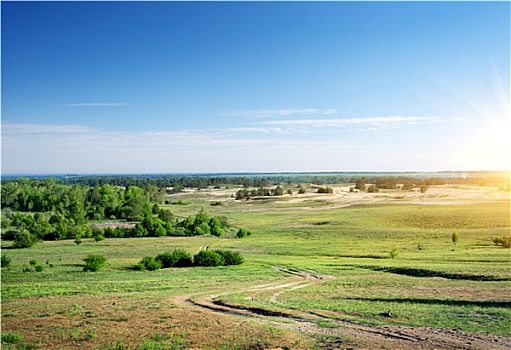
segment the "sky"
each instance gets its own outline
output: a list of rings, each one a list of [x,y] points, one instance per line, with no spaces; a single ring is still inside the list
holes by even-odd
[[[1,2],[1,83],[2,174],[70,174],[258,172],[505,170],[511,169],[510,50],[510,2],[54,2]]]

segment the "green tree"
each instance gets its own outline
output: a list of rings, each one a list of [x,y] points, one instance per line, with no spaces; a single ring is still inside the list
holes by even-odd
[[[86,271],[94,272],[99,271],[105,264],[107,260],[103,255],[93,254],[94,255],[89,255],[85,258],[83,260],[85,263],[83,267],[83,271],[88,272]]]

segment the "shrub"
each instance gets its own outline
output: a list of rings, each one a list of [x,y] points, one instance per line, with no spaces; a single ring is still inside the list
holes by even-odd
[[[246,230],[247,229],[240,228],[242,229],[239,229],[236,235],[236,237],[241,238],[246,237],[251,235],[251,232]]]
[[[215,250],[214,252],[218,253],[220,255],[224,258],[224,265],[239,265],[243,263],[244,262],[244,258],[243,258],[240,253],[224,250]]]
[[[454,232],[452,235],[452,238],[451,236],[453,244],[456,245],[456,244],[459,240],[459,234],[458,232]]]
[[[224,259],[221,255],[216,252],[212,251],[203,250],[198,253],[199,254],[194,255],[194,265],[197,266],[222,266],[226,263]]]
[[[327,186],[328,187],[322,187],[317,190],[317,193],[333,193],[333,189],[332,188]]]
[[[27,248],[33,246],[36,242],[37,241],[35,237],[27,230],[21,230],[23,231],[19,231],[14,234],[14,246],[18,248]]]
[[[29,264],[33,266],[37,265],[38,262],[36,261],[38,260],[32,259],[29,261]]]
[[[511,246],[511,237],[501,236],[503,237],[495,237],[493,240],[494,244],[496,245],[500,245],[504,248],[510,248]]]
[[[22,336],[16,333],[5,333],[1,335],[1,342],[4,343],[9,344],[13,344],[18,343],[22,341]]]
[[[78,245],[80,245],[82,242],[82,240],[80,236],[78,234],[74,240],[74,243]]]
[[[143,265],[145,270],[154,271],[162,268],[162,263],[154,258],[147,256],[149,257],[145,257],[135,266]]]
[[[371,185],[367,188],[367,192],[370,193],[377,193],[379,192],[379,188],[375,185]]]
[[[35,271],[38,272],[42,272],[44,269],[42,265],[36,265],[35,267]]]
[[[1,256],[1,268],[9,268],[11,263],[11,258],[4,254],[2,255]]]
[[[389,253],[391,258],[393,259],[397,257],[398,255],[399,254],[397,249],[392,249]]]
[[[305,194],[305,192],[306,192],[304,188],[300,188],[298,191],[298,194]]]
[[[190,254],[185,251],[181,249],[177,249],[172,252],[173,253],[167,252],[158,255],[155,259],[161,263],[163,268],[178,267],[188,267],[193,265],[193,260]]]
[[[94,240],[97,242],[104,240],[106,238],[101,234],[97,234],[99,235],[94,236]]]
[[[92,254],[94,255],[90,255],[83,259],[85,263],[83,269],[83,271],[87,272],[88,271],[94,272],[98,271],[103,267],[107,260],[106,257],[96,254]]]

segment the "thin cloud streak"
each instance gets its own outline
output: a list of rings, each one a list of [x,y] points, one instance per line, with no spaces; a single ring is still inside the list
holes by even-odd
[[[79,125],[54,125],[32,124],[24,124],[8,123],[2,125],[2,134],[14,134],[12,133],[21,134],[58,134],[81,133],[85,133],[94,132],[95,130],[91,128]]]
[[[254,118],[263,118],[280,117],[284,117],[296,115],[330,115],[335,113],[337,111],[334,109],[326,109],[304,108],[287,108],[283,109],[273,109],[251,110],[246,110],[236,111],[228,114],[231,115]]]
[[[127,103],[115,103],[108,102],[104,103],[76,103],[64,104],[60,106],[67,107],[108,107],[125,106],[129,104]]]
[[[319,128],[326,127],[343,127],[355,125],[359,126],[364,125],[371,127],[389,128],[397,126],[409,126],[424,123],[438,122],[444,119],[440,117],[427,117],[405,116],[391,116],[387,117],[372,117],[358,118],[326,119],[284,120],[275,120],[260,122],[258,123],[263,125],[282,126],[307,127],[315,127]]]

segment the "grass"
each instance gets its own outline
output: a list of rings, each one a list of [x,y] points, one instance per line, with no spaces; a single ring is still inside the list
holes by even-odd
[[[324,317],[317,325],[332,329],[338,319],[354,320],[368,324],[422,326],[460,329],[468,332],[511,337],[510,250],[493,245],[493,237],[510,235],[510,201],[483,197],[469,204],[432,203],[428,204],[381,203],[343,207],[332,204],[328,197],[310,196],[299,202],[291,201],[298,196],[249,201],[235,201],[228,197],[238,189],[232,185],[230,190],[220,195],[213,190],[203,190],[173,196],[172,200],[184,199],[189,205],[161,205],[181,218],[194,214],[203,206],[213,215],[226,215],[233,226],[249,229],[253,235],[240,239],[232,238],[232,232],[225,237],[172,237],[93,240],[85,238],[79,247],[73,241],[41,242],[28,249],[11,249],[10,242],[1,243],[11,259],[10,270],[2,270],[2,344],[16,345],[4,336],[18,335],[22,344],[34,344],[40,340],[45,348],[148,349],[198,347],[216,349],[248,348],[262,341],[265,346],[288,346],[292,348],[308,348],[312,345],[305,340],[295,347],[296,334],[255,323],[248,327],[240,321],[185,310],[174,301],[178,295],[200,295],[229,293],[220,298],[224,302],[281,312],[314,312]],[[235,250],[243,254],[244,265],[212,268],[163,269],[156,271],[133,271],[129,268],[146,256],[155,256],[162,252],[183,249],[193,255],[206,245],[213,249]],[[272,268],[277,265],[332,275],[335,279],[282,293],[273,301],[273,291],[261,292],[248,301],[245,291],[252,286],[280,282],[293,278]],[[102,270],[94,273],[83,271],[83,258],[92,254],[102,254],[108,259]],[[32,260],[47,262],[53,266],[40,272],[23,272]],[[459,232],[459,240],[455,246],[451,239],[453,231]],[[394,249],[400,253],[392,260],[389,253]],[[219,200],[224,204],[213,206],[207,204]]]

